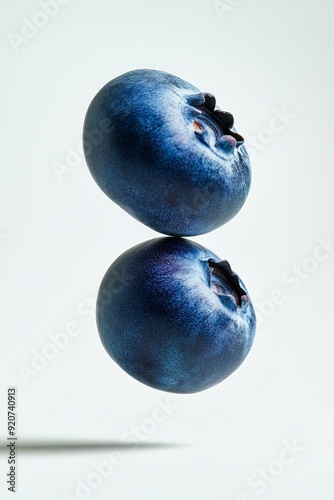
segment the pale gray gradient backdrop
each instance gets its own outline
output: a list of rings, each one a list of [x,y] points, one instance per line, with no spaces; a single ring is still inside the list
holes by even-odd
[[[37,14],[43,10],[37,1],[2,2],[1,38],[2,106],[0,253],[1,267],[0,436],[6,438],[6,394],[8,385],[18,386],[18,435],[21,442],[119,442],[135,426],[149,430],[142,438],[147,443],[194,444],[190,447],[119,449],[124,461],[86,498],[128,500],[257,500],[332,500],[334,493],[332,477],[333,449],[333,290],[334,250],[328,239],[334,239],[333,214],[333,5],[331,1],[252,0],[112,1],[65,0],[54,17]],[[258,312],[259,326],[252,352],[239,370],[223,383],[199,395],[170,395],[172,409],[161,422],[147,420],[166,396],[131,379],[108,358],[99,340],[93,316],[93,304],[102,275],[117,256],[131,246],[158,235],[130,217],[102,193],[89,174],[81,153],[73,154],[81,140],[82,123],[89,102],[105,82],[133,68],[154,68],[169,71],[214,94],[220,107],[234,113],[236,126],[252,149],[253,181],[250,195],[240,214],[225,227],[194,239],[227,260],[246,283]],[[75,493],[77,478],[84,480],[95,470],[92,463],[105,460],[113,449],[26,451],[19,456],[17,500],[54,500],[79,498]],[[51,342],[50,335],[70,330],[75,322],[77,329],[65,348],[48,352],[55,355],[24,381],[19,367],[32,367],[33,350],[42,353]],[[6,454],[1,454],[0,498],[6,498]],[[281,450],[294,441],[300,448],[282,466]],[[259,468],[270,470],[259,486]],[[44,26],[28,30],[26,19]],[[19,39],[22,29],[30,38]],[[59,168],[68,169],[59,176]]]

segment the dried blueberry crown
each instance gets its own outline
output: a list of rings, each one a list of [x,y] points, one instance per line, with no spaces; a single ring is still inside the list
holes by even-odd
[[[216,98],[212,94],[208,93],[203,93],[191,96],[190,95],[189,101],[206,116],[209,118],[209,124],[211,120],[220,130],[222,135],[229,135],[233,137],[237,142],[236,146],[238,147],[244,143],[244,138],[239,134],[232,130],[234,123],[234,118],[232,114],[228,112],[216,109]]]

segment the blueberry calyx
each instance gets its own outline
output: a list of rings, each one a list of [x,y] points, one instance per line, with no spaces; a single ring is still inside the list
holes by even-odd
[[[209,93],[205,93],[203,94],[205,101],[203,105],[209,110],[213,112],[214,112],[216,105],[216,97]]]
[[[211,274],[219,279],[219,283],[215,283],[212,287],[213,291],[219,295],[225,294],[232,295],[235,300],[238,307],[242,306],[242,299],[249,300],[246,291],[240,286],[239,279],[238,275],[233,272],[229,263],[227,260],[217,262],[210,258],[208,262]]]
[[[218,126],[221,131],[223,135],[229,135],[233,137],[236,141],[236,147],[241,146],[244,142],[244,138],[239,134],[231,130],[234,124],[234,118],[232,114],[228,112],[215,109],[216,105],[216,99],[212,94],[208,93],[201,94],[204,99],[204,103],[200,104],[194,104],[196,108],[200,110],[205,114],[209,116],[214,123]]]

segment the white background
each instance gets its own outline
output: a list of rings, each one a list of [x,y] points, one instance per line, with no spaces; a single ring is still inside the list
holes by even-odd
[[[18,491],[15,498],[22,500],[73,500],[78,479],[93,481],[94,463],[109,460],[109,454],[118,450],[120,463],[86,498],[128,500],[255,500],[332,500],[334,493],[332,475],[333,445],[333,334],[332,319],[334,248],[319,251],[319,240],[333,240],[333,58],[333,2],[326,0],[234,1],[188,0],[164,2],[149,0],[63,1],[54,17],[44,16],[38,1],[3,2],[1,27],[2,69],[2,116],[0,250],[1,265],[0,436],[6,442],[6,393],[9,385],[18,387],[18,432],[19,442],[116,443],[116,447],[78,451],[62,448],[44,451],[21,449],[18,465]],[[126,71],[141,67],[169,71],[214,94],[220,107],[234,113],[236,126],[252,150],[253,181],[250,195],[240,214],[225,227],[194,239],[227,260],[246,283],[258,312],[259,325],[252,351],[240,369],[220,385],[196,395],[169,395],[173,408],[162,423],[148,420],[166,394],[149,388],[130,378],[107,356],[99,340],[94,320],[93,304],[102,275],[117,256],[131,246],[159,235],[131,218],[104,195],[90,176],[81,152],[72,157],[80,142],[84,114],[95,93],[108,81]],[[36,373],[25,378],[20,375],[23,366],[32,369],[33,350],[42,353],[52,334],[63,332],[71,321],[77,324],[77,335]],[[173,443],[179,447],[129,448],[117,444],[135,426],[149,430],[141,440],[148,443]],[[6,498],[7,453],[1,452],[0,497]],[[295,456],[281,451],[295,443]],[[26,19],[45,26],[28,29]],[[260,468],[269,471],[259,486]],[[284,121],[273,120],[277,112],[286,115]],[[68,169],[61,176],[59,164]]]

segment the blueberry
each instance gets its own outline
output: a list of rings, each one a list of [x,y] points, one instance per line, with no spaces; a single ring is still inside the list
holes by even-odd
[[[201,92],[191,84],[171,74],[156,70],[141,69],[128,72],[107,83],[92,100],[86,115],[83,134],[83,141],[86,160],[92,175],[105,194],[135,218],[160,233],[177,236],[189,236],[207,233],[226,223],[238,213],[245,201],[249,191],[251,179],[250,164],[243,137],[235,131],[233,114],[218,109],[213,94]]]
[[[146,241],[126,251],[110,266],[101,283],[97,301],[97,324],[101,340],[106,350],[116,363],[135,379],[154,388],[175,393],[192,393],[204,390],[220,382],[236,370],[246,357],[251,347],[255,331],[255,313],[244,284],[233,271],[226,260],[221,261],[214,253],[192,241],[175,237],[165,237]]]

